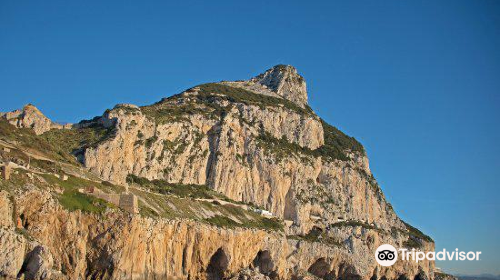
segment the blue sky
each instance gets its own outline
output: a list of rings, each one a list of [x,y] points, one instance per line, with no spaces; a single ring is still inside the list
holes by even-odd
[[[445,1],[251,1],[77,1],[8,1],[0,1],[0,111],[9,111],[31,102],[56,121],[73,122],[98,115],[118,103],[149,104],[197,84],[212,81],[246,79],[276,64],[293,64],[307,80],[311,106],[321,117],[361,141],[368,151],[372,169],[386,195],[400,216],[434,238],[437,248],[483,251],[482,260],[475,262],[438,262],[438,266],[454,273],[500,273],[500,223],[499,188],[500,162],[500,0]]]

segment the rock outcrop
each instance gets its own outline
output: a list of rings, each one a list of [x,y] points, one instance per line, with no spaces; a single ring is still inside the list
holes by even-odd
[[[27,104],[21,109],[20,109],[5,113],[0,113],[0,117],[2,117],[10,123],[15,126],[19,128],[27,128],[31,129],[38,135],[42,134],[47,131],[51,129],[56,129],[71,128],[71,125],[64,125],[58,124],[53,122],[48,118],[37,108],[31,104]]]
[[[266,86],[269,89],[286,99],[298,104],[303,107],[307,104],[308,98],[307,94],[306,83],[303,77],[297,73],[297,70],[293,66],[287,65],[277,65],[254,78],[250,81]]]

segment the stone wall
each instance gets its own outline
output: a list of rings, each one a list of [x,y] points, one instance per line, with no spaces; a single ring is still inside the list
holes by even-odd
[[[128,193],[116,194],[105,193],[99,189],[92,186],[90,186],[84,189],[86,190],[81,190],[81,191],[93,196],[104,200],[115,205],[128,212],[135,214],[139,213],[138,202],[137,197],[133,194]]]
[[[119,203],[119,207],[128,212],[135,214],[139,213],[138,202],[137,198],[134,194],[126,193],[122,193],[120,196]]]
[[[1,171],[2,179],[7,180],[11,179],[10,178],[11,170],[11,168],[9,164],[6,164],[1,167]]]

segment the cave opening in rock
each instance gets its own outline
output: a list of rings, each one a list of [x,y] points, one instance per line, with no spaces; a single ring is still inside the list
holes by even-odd
[[[24,214],[23,212],[19,217],[20,221],[21,221],[21,225],[24,229],[28,229],[29,225],[29,223],[27,219]]]
[[[228,267],[229,263],[229,259],[228,257],[222,248],[219,248],[212,256],[207,267],[206,274],[207,272],[207,280],[219,280],[224,279],[225,273]]]
[[[416,275],[415,274],[414,280],[425,280],[428,278],[421,272],[419,273]]]
[[[17,275],[17,278],[30,279],[36,279],[37,274],[41,273],[44,263],[45,265],[44,257],[46,257],[45,249],[42,246],[38,245],[31,251],[27,254]]]
[[[346,280],[361,280],[362,278],[357,272],[353,265],[343,264],[340,266],[339,273],[339,279]]]
[[[324,259],[326,258],[320,258],[309,267],[308,272],[319,278],[327,280],[331,280],[335,279],[335,274],[330,268],[330,264]]]
[[[265,275],[269,275],[273,274],[274,266],[270,252],[267,250],[263,250],[265,251],[259,251],[253,261],[253,267],[259,270],[259,272]]]

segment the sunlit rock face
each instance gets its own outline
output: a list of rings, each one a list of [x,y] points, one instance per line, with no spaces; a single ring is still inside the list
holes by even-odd
[[[42,134],[50,129],[54,129],[71,128],[71,124],[65,125],[58,124],[53,122],[42,113],[39,109],[32,105],[29,104],[20,109],[5,113],[0,113],[0,117],[2,117],[10,123],[15,126],[19,128],[27,128],[31,129],[38,135]]]
[[[425,279],[433,269],[433,264],[427,261],[418,262],[398,262],[392,267],[384,268],[378,267],[371,255],[380,244],[391,242],[400,243],[406,239],[401,235],[382,235],[378,231],[355,226],[336,230],[333,234],[344,241],[345,245],[330,245],[326,242],[310,242],[288,238],[284,233],[242,228],[220,228],[195,221],[155,219],[139,216],[132,216],[124,212],[108,211],[105,216],[78,212],[69,212],[61,207],[51,193],[45,188],[25,186],[24,195],[9,199],[5,192],[0,192],[0,207],[11,208],[15,204],[17,214],[23,216],[23,223],[17,231],[26,231],[25,235],[17,234],[12,223],[0,229],[0,274],[12,278],[19,276],[29,279],[230,279],[373,279],[372,277],[395,279],[403,275],[409,279]],[[429,243],[422,249],[433,250],[433,245]]]
[[[297,73],[297,69],[289,65],[278,65],[251,79],[252,82],[258,83],[264,86],[286,99],[298,104],[303,107],[307,105],[308,99],[305,79]]]
[[[419,246],[423,250],[434,250],[432,240],[400,220],[384,196],[370,170],[367,156],[361,144],[323,121],[309,108],[305,81],[292,66],[278,65],[249,80],[203,84],[148,106],[139,107],[131,104],[119,104],[96,118],[73,125],[70,131],[90,130],[94,128],[104,134],[75,150],[74,154],[85,168],[100,179],[125,186],[130,176],[174,184],[207,187],[238,203],[269,212],[284,225],[283,231],[276,232],[252,228],[218,227],[205,223],[200,219],[155,218],[142,215],[130,216],[115,210],[103,216],[62,209],[56,199],[62,191],[49,190],[42,179],[32,180],[22,193],[8,194],[0,192],[0,242],[4,253],[0,263],[0,274],[16,277],[18,273],[33,279],[222,279],[364,279],[432,277],[434,262],[399,262],[387,269],[377,265],[373,253],[379,245],[387,243],[397,247]],[[30,128],[40,135],[56,126],[32,105],[2,116],[18,128]],[[15,231],[18,221],[11,218],[22,216],[22,226],[34,239],[25,238]],[[145,197],[139,197],[139,205],[145,207]]]

